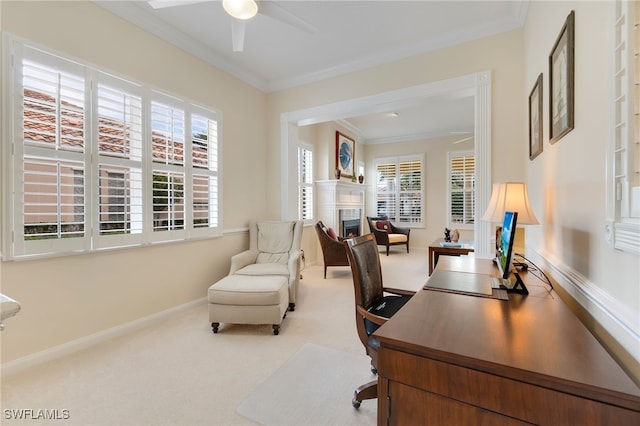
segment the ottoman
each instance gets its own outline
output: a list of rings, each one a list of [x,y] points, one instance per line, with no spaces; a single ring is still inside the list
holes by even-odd
[[[286,315],[289,299],[287,278],[283,276],[258,276],[228,275],[208,288],[209,318],[214,333],[218,333],[219,323],[252,324],[272,324],[274,334],[278,336],[281,322]]]

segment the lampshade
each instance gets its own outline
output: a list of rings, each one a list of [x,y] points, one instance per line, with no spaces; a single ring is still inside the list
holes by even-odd
[[[537,224],[539,223],[531,207],[528,196],[527,184],[520,182],[508,182],[506,183],[499,183],[493,184],[492,193],[489,205],[482,218],[483,220],[493,222],[502,222],[505,211],[511,211],[518,212],[517,224]]]
[[[224,9],[228,14],[237,19],[244,20],[251,19],[257,14],[258,10],[258,6],[255,0],[223,0],[222,4]]]

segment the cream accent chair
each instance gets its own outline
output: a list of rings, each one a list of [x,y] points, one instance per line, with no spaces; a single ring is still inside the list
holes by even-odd
[[[285,276],[288,280],[289,310],[294,312],[300,276],[302,252],[301,245],[303,226],[303,221],[264,221],[262,222],[252,222],[249,227],[250,241],[249,250],[232,256],[229,275],[258,276]]]

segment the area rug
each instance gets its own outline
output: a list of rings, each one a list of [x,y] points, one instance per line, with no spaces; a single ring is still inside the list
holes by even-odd
[[[355,388],[375,378],[370,371],[370,359],[366,356],[349,353],[314,344],[307,343],[281,367],[247,397],[237,408],[238,413],[260,424],[267,425],[358,425],[363,424],[372,425],[376,424],[377,400],[365,400],[357,411],[351,404]]]

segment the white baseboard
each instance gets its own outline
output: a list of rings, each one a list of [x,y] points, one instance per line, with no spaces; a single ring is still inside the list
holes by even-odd
[[[23,371],[29,368],[51,361],[109,340],[141,329],[159,322],[176,313],[190,309],[198,305],[206,303],[206,297],[204,297],[136,320],[93,334],[78,339],[5,363],[1,365],[0,377],[6,377]]]
[[[587,312],[597,321],[599,325],[617,341],[636,361],[640,362],[640,319],[636,313],[612,297],[581,274],[566,265],[558,259],[546,253],[536,252],[541,262],[545,265],[559,285]]]

